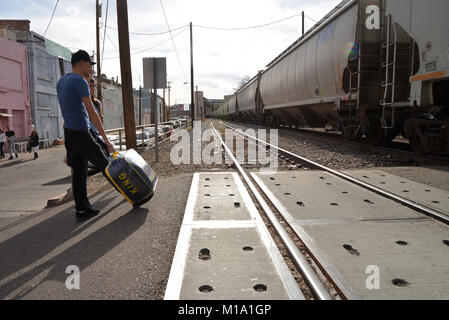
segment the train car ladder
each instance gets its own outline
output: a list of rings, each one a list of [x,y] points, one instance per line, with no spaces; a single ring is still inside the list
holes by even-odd
[[[356,48],[356,53],[353,57],[349,58],[348,64],[349,76],[349,98],[346,104],[349,107],[348,112],[348,117],[346,126],[350,128],[351,134],[355,136],[356,131],[361,128],[357,128],[357,113],[359,109],[360,105],[361,72],[362,46],[362,37],[361,33],[362,27],[362,18],[363,12],[361,7],[359,7],[357,15],[357,28],[356,41],[353,48]],[[357,66],[351,70],[350,64],[353,63]]]
[[[383,45],[383,49],[386,49],[386,55],[385,62],[381,65],[385,70],[385,81],[383,81],[381,85],[384,89],[384,94],[383,98],[380,103],[382,107],[382,129],[392,129],[395,125],[395,112],[394,108],[395,90],[396,72],[397,50],[397,44],[398,44],[396,23],[393,23],[391,15],[389,15],[387,19],[387,37],[386,44]],[[388,111],[390,111],[391,115],[390,123],[387,122]],[[390,51],[391,47],[393,51],[393,57],[391,62],[390,60]],[[391,30],[390,30],[392,26],[393,30],[394,38],[391,42]],[[391,70],[391,82],[390,79],[390,68]],[[389,97],[389,93],[391,94]]]

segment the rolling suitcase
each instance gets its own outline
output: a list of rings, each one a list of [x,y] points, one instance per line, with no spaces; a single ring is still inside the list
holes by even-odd
[[[153,196],[158,180],[158,178],[156,174],[144,159],[134,150],[130,149],[119,153],[118,152],[114,153],[112,162],[105,168],[105,175],[114,187],[124,196],[127,201],[135,207],[137,207],[149,201]]]

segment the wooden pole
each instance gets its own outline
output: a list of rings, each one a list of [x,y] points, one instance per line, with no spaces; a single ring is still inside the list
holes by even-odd
[[[120,55],[121,78],[122,84],[122,97],[126,140],[126,145],[127,149],[133,149],[137,150],[136,134],[136,130],[134,112],[133,90],[132,85],[132,78],[130,56],[129,34],[128,21],[127,0],[117,0],[117,14],[118,32]]]
[[[162,111],[163,113],[163,122],[164,122],[168,121],[166,119],[167,112],[166,111],[166,104],[165,100],[166,102],[165,88],[163,88],[163,107],[162,105],[163,109]]]
[[[190,44],[191,64],[191,115],[192,121],[195,120],[195,111],[194,92],[194,77],[193,58],[193,39],[192,22],[190,22]]]
[[[155,162],[158,162],[158,157],[159,159],[158,152],[158,141],[159,137],[158,132],[158,126],[159,118],[158,111],[157,90],[158,86],[157,79],[157,71],[158,67],[156,58],[154,58],[153,61],[153,76],[154,82],[153,80],[154,91],[154,95],[153,106],[155,117]]]
[[[100,30],[99,25],[100,13],[101,15],[99,1],[100,0],[96,0],[96,37],[97,57],[97,99],[101,101],[102,101],[101,82],[100,80],[101,76],[101,70],[100,61],[101,57],[100,52]]]
[[[305,14],[303,10],[302,12],[302,35],[304,35],[305,31]]]
[[[168,101],[167,116],[167,121],[169,121],[170,117],[170,95],[171,85],[170,87],[171,82],[168,82]]]
[[[139,87],[139,125],[142,125],[142,97],[141,92],[142,94],[142,89],[140,85]]]

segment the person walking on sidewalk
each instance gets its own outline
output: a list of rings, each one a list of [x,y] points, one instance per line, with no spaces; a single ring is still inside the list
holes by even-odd
[[[9,126],[7,126],[7,130],[5,133],[6,136],[8,141],[8,145],[10,157],[9,160],[12,160],[13,158],[12,154],[15,153],[16,157],[17,158],[18,158],[18,154],[16,150],[15,149],[15,132],[12,130],[11,130]]]
[[[72,55],[72,72],[65,75],[57,82],[57,94],[64,121],[65,146],[67,151],[67,163],[72,169],[72,189],[75,201],[76,219],[79,222],[97,215],[100,211],[92,207],[87,197],[87,178],[88,160],[103,172],[109,163],[109,161],[101,150],[100,146],[96,143],[90,132],[90,119],[103,138],[109,152],[113,152],[114,148],[107,137],[99,117],[95,110],[90,96],[88,84],[84,78],[89,76],[92,71],[92,63],[88,53],[82,49]]]
[[[3,147],[4,149],[4,147],[6,136],[2,129],[0,129],[0,159],[6,158],[5,157]]]
[[[33,130],[30,137],[30,145],[32,149],[32,152],[34,152],[34,156],[33,160],[37,159],[38,158],[39,142],[39,138],[38,134],[36,130]]]

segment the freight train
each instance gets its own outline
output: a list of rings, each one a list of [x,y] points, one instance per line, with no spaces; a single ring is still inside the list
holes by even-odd
[[[313,27],[272,61],[243,87],[226,99],[225,104],[217,111],[216,115],[225,115],[235,120],[254,122],[268,126],[321,127],[331,127],[341,131],[345,138],[360,140],[370,144],[378,144],[391,140],[400,134],[409,140],[411,148],[416,152],[449,153],[449,18],[449,0],[344,0]]]

